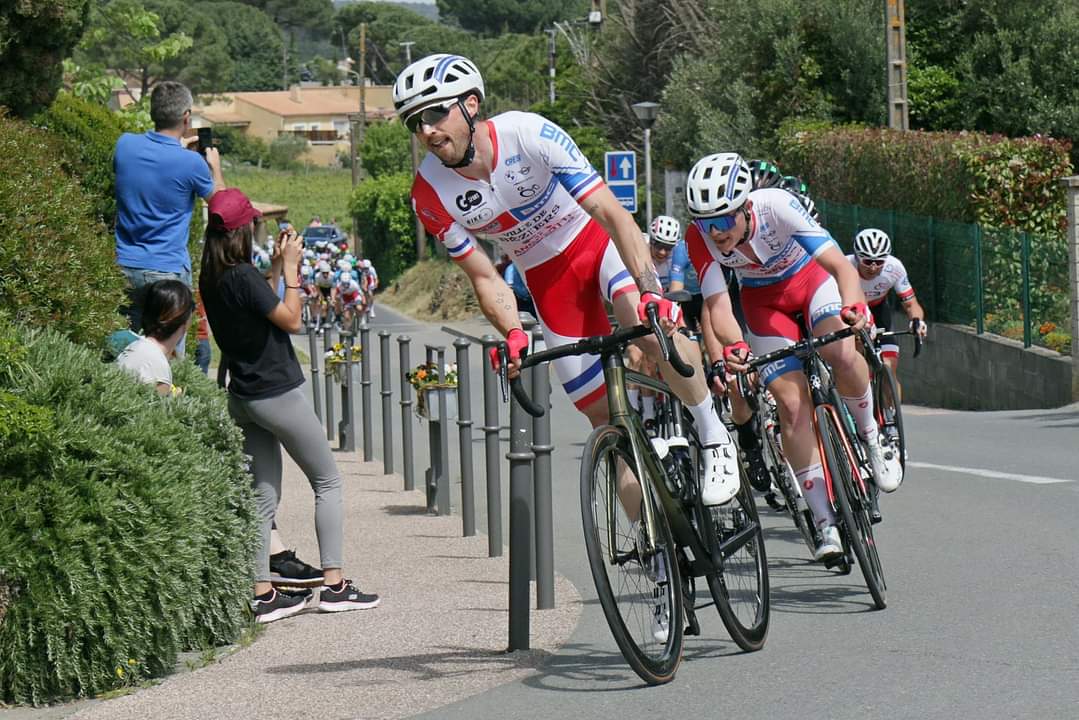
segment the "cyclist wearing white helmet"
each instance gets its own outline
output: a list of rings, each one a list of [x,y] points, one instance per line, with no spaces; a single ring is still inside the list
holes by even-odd
[[[647,302],[658,303],[666,330],[672,331],[679,309],[660,297],[661,291],[633,217],[619,204],[570,136],[562,129],[539,114],[509,111],[487,120],[477,120],[485,90],[479,71],[467,58],[439,53],[412,63],[398,77],[393,90],[395,109],[429,154],[418,171],[412,190],[413,208],[429,232],[442,242],[470,279],[484,314],[507,339],[514,375],[528,339],[520,325],[513,294],[485,253],[476,253],[478,233],[497,242],[522,273],[532,295],[549,347],[561,346],[583,337],[611,332],[603,301],[610,301],[621,326],[637,324]],[[737,461],[729,435],[716,414],[701,372],[688,380],[664,366],[671,387],[693,414],[705,448],[706,470],[702,493],[710,505],[729,501],[738,490]],[[601,364],[595,356],[561,358],[554,363],[567,394],[594,425],[606,424],[608,412]],[[687,362],[700,368],[700,353],[688,339],[675,334],[678,351]],[[637,505],[627,496],[626,507],[635,519]],[[647,351],[658,356],[658,343],[646,341]]]
[[[798,199],[778,187],[753,191],[749,168],[738,153],[721,153],[702,158],[689,173],[686,185],[687,204],[695,222],[686,234],[691,256],[700,276],[709,320],[719,342],[709,348],[713,357],[722,357],[733,370],[744,370],[750,347],[760,356],[798,341],[802,330],[793,317],[800,312],[810,321],[814,335],[823,335],[848,325],[863,326],[870,315],[857,276],[828,232],[811,218]],[[814,557],[823,560],[843,553],[826,489],[824,474],[812,427],[812,404],[799,359],[789,358],[767,367],[761,374],[779,405],[784,449],[800,483],[822,536]],[[854,419],[860,437],[865,441],[877,486],[886,491],[896,490],[903,477],[896,452],[881,434],[874,416],[868,369],[852,338],[820,348],[833,369],[838,389]],[[732,313],[720,267],[732,267],[739,279],[749,347]]]
[[[891,254],[892,248],[890,239],[887,234],[877,228],[866,228],[857,233],[854,240],[854,253],[847,255],[848,261],[857,269],[860,281],[876,326],[881,331],[892,330],[892,307],[887,301],[890,292],[894,291],[908,317],[912,329],[915,320],[919,320],[918,333],[924,338],[928,329],[924,322],[925,312],[917,300],[904,265],[898,258]],[[889,339],[881,344],[881,350],[884,361],[896,372],[898,364],[899,346],[894,340]]]

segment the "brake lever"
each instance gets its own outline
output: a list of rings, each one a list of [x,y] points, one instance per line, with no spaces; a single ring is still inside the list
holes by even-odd
[[[505,343],[501,343],[498,347],[499,371],[499,378],[502,402],[507,403],[509,399],[509,387],[508,368],[509,364],[507,347]]]

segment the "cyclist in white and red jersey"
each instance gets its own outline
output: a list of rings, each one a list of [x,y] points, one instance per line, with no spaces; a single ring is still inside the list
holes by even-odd
[[[794,316],[803,312],[816,336],[839,330],[846,324],[864,326],[869,314],[858,278],[829,233],[812,219],[797,197],[778,187],[753,191],[749,168],[738,153],[722,153],[701,158],[689,174],[686,186],[688,207],[695,219],[686,236],[690,254],[699,275],[708,315],[721,347],[709,348],[715,358],[720,354],[734,370],[744,370],[749,349],[760,355],[796,343],[802,331]],[[822,536],[814,558],[821,560],[842,554],[842,545],[828,498],[821,460],[812,428],[812,404],[799,359],[791,357],[765,367],[760,375],[778,402],[784,447]],[[837,387],[866,445],[877,487],[890,492],[897,488],[902,478],[898,457],[877,426],[865,360],[857,351],[852,337],[820,349],[834,370]],[[739,280],[749,347],[731,310],[722,269],[733,268]]]
[[[848,261],[857,269],[862,288],[877,329],[886,332],[892,329],[892,309],[887,300],[889,293],[894,290],[913,328],[914,319],[919,321],[919,333],[924,339],[927,329],[924,320],[924,310],[917,300],[903,263],[891,253],[891,241],[887,234],[876,228],[868,228],[859,232],[854,239],[854,253],[846,256]],[[885,362],[896,373],[898,364],[899,346],[894,340],[889,339],[881,344],[881,353]]]
[[[567,133],[540,115],[510,111],[484,121],[478,118],[485,87],[476,65],[462,56],[439,54],[426,57],[408,66],[396,79],[393,94],[396,112],[429,152],[419,168],[412,190],[413,208],[429,232],[440,240],[470,279],[484,315],[506,338],[514,375],[528,339],[520,324],[513,293],[484,252],[476,252],[478,234],[497,242],[523,276],[533,298],[548,347],[555,347],[611,331],[603,300],[610,301],[621,326],[638,324],[648,302],[658,304],[665,331],[672,333],[679,307],[664,299],[638,228]],[[672,337],[681,356],[699,371],[687,380],[661,362],[672,389],[693,415],[705,451],[702,496],[709,506],[729,501],[739,489],[737,461],[732,440],[716,414],[700,365],[700,351],[686,338],[677,333]],[[557,359],[553,365],[567,394],[594,426],[608,422],[602,362],[595,355]],[[636,519],[640,487],[624,486],[621,499],[631,520]],[[658,358],[658,342],[645,340],[646,351]]]

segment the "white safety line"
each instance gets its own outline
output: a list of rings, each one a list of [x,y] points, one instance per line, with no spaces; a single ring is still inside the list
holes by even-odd
[[[1075,482],[1075,480],[1042,476],[1008,473],[976,468],[943,465],[920,462],[906,462],[907,466],[912,467],[973,475],[991,478],[1010,480],[1034,484],[1055,484]]]

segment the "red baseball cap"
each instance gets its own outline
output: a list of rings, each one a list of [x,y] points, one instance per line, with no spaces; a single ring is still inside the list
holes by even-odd
[[[261,216],[261,212],[253,207],[247,196],[237,188],[227,188],[213,193],[208,203],[209,225],[213,229],[229,231],[244,226],[255,218]]]

